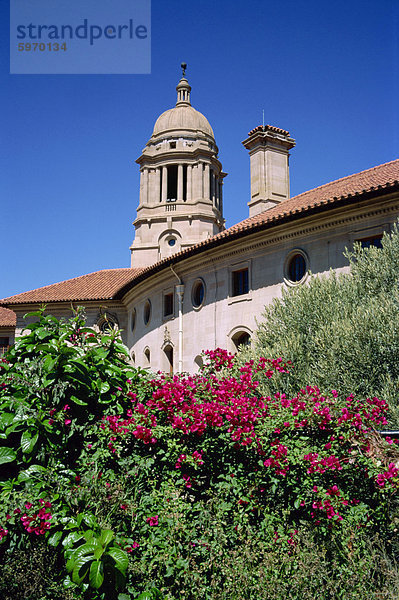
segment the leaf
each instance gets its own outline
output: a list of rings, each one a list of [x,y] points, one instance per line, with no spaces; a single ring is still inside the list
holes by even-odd
[[[100,386],[100,393],[103,394],[109,391],[110,389],[110,384],[107,382],[102,382]]]
[[[127,553],[119,548],[113,547],[109,548],[107,554],[113,558],[115,562],[115,566],[124,576],[128,567],[129,559]]]
[[[54,358],[50,355],[48,355],[44,361],[43,366],[44,370],[46,373],[50,373],[53,369],[56,363],[57,363],[58,357]]]
[[[101,561],[97,560],[92,563],[90,569],[89,578],[90,586],[96,589],[100,588],[104,580],[103,569],[103,565]]]
[[[4,429],[8,427],[13,421],[15,415],[12,413],[10,413],[5,412],[0,415],[0,429]]]
[[[28,454],[32,452],[35,445],[38,439],[39,435],[38,433],[32,436],[31,435],[29,431],[26,431],[22,434],[21,439],[21,448],[23,452],[23,453]]]
[[[47,542],[50,546],[57,547],[62,537],[63,533],[62,531],[58,531],[56,532],[48,538]]]
[[[33,476],[36,474],[42,474],[46,472],[46,468],[40,465],[31,465],[27,470],[21,471],[18,477],[18,482],[20,483],[28,480]]]
[[[114,537],[114,534],[112,530],[106,529],[108,530],[102,530],[101,534],[99,538],[99,541],[104,547],[107,546]]]
[[[84,538],[82,532],[75,532],[77,531],[69,533],[62,542],[62,544],[65,548],[69,548],[70,547],[78,541]]]
[[[118,594],[118,600],[131,600],[131,596],[123,593],[119,593],[121,594]]]
[[[73,395],[71,395],[70,400],[76,404],[79,405],[83,406],[87,406],[88,404],[89,403],[85,402],[82,400]]]
[[[3,464],[13,462],[16,458],[16,454],[12,449],[8,448],[1,448],[0,446],[0,464]]]
[[[80,585],[87,574],[89,569],[88,565],[82,573],[83,567],[88,563],[92,561],[92,557],[83,556],[78,558],[79,559],[74,560],[74,564],[72,574],[72,580],[79,585]],[[67,565],[68,567],[68,562]]]

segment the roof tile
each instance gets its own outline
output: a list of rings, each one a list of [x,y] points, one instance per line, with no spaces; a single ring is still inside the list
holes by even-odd
[[[28,303],[34,303],[71,301],[99,300],[112,299],[119,289],[134,279],[141,270],[132,268],[121,268],[117,269],[110,269],[98,271],[85,275],[36,289],[19,294],[0,300],[1,304],[10,305]]]

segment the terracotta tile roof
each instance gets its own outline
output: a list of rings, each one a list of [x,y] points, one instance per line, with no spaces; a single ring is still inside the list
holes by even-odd
[[[289,136],[289,132],[280,128],[274,126],[268,125],[259,125],[253,129],[248,133],[248,137],[259,131],[270,131],[276,133],[278,133],[284,135]]]
[[[112,299],[119,289],[132,281],[142,269],[122,268],[117,269],[109,269],[99,271],[29,291],[0,300],[0,304],[7,305],[14,305],[28,303],[39,303],[69,301],[99,300]]]
[[[375,190],[394,185],[399,183],[399,159],[360,172],[331,182],[308,191],[284,201],[278,205],[255,216],[250,217],[217,235],[229,234],[251,226],[268,222],[298,212],[302,212],[324,204],[333,204],[341,199],[345,199]]]
[[[11,310],[1,307],[0,308],[0,327],[15,327],[16,325],[16,314]]]

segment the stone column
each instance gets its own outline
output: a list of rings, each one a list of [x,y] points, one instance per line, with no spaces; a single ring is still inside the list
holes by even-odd
[[[187,184],[186,199],[187,201],[191,201],[192,197],[192,165],[188,165],[187,168]]]
[[[215,190],[215,175],[213,169],[210,169],[210,193],[212,205],[215,206],[216,202],[215,199],[216,201],[215,195],[216,197]]]
[[[161,197],[162,202],[166,202],[167,198],[167,168],[168,167],[164,166],[162,168],[162,199]]]
[[[154,174],[154,188],[150,192],[150,197],[153,201],[154,204],[160,202],[161,200],[160,194],[161,182],[161,170],[160,168],[156,168]],[[151,192],[153,191],[153,195]]]
[[[183,165],[178,163],[177,189],[177,201],[182,203],[183,199]]]
[[[140,170],[140,204],[143,204],[144,200],[143,192],[144,180],[144,174],[143,170]]]
[[[146,167],[143,171],[143,204],[147,204],[148,202],[148,188],[149,176],[149,172],[147,168]]]
[[[203,183],[202,198],[209,199],[210,181],[210,171],[209,164],[205,163],[205,168],[203,172]]]

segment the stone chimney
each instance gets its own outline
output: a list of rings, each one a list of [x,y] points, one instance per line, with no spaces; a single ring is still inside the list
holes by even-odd
[[[290,194],[289,185],[289,150],[295,146],[295,140],[289,136],[289,132],[279,128],[268,125],[261,125],[249,132],[247,139],[242,142],[245,148],[249,151],[250,159],[251,191],[251,197],[248,203],[249,209],[249,216],[254,216],[289,198]]]

